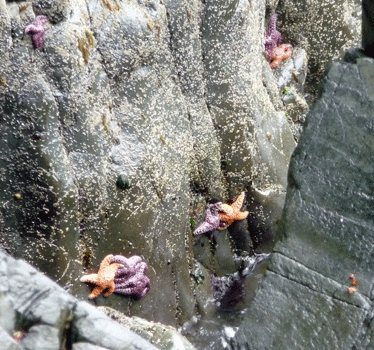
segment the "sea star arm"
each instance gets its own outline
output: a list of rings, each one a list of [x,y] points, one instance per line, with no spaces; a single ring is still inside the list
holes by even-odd
[[[89,296],[89,299],[91,299],[95,298],[102,292],[104,288],[101,286],[99,285],[94,288]]]
[[[83,282],[92,283],[96,283],[98,279],[98,274],[91,274],[89,275],[85,275],[81,277],[80,281]]]
[[[102,261],[100,265],[99,270],[101,270],[106,267],[110,265],[111,263],[111,262],[113,255],[107,255]]]
[[[242,192],[235,202],[230,206],[232,207],[234,211],[242,209],[241,208],[244,200],[245,194],[245,192]]]
[[[109,286],[108,290],[104,293],[105,296],[109,296],[110,295],[114,292],[115,288],[115,284],[114,281],[112,281]]]
[[[221,218],[222,213],[227,216],[231,216],[233,213],[233,207],[227,204],[222,204],[219,208],[219,214]]]
[[[200,235],[206,232],[208,232],[215,229],[207,222],[203,222],[202,224],[198,226],[198,228],[194,231],[194,235]]]
[[[249,213],[250,212],[247,211],[243,212],[238,212],[236,218],[236,220],[242,220],[246,218],[247,218],[247,217]]]

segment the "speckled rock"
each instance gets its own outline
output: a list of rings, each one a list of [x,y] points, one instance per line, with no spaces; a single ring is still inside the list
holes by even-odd
[[[279,29],[283,36],[285,42],[289,42],[294,46],[301,46],[307,51],[309,59],[308,63],[307,90],[312,92],[320,88],[319,82],[323,75],[328,64],[340,54],[344,53],[348,48],[354,45],[359,45],[361,41],[361,1],[357,0],[324,0],[320,1],[308,0],[280,0],[276,11],[279,15]]]
[[[273,89],[277,82],[271,72],[265,76],[262,72],[268,63],[263,56],[265,0],[255,0],[243,4],[239,0],[200,3],[185,0],[147,1],[83,0],[8,2],[0,0],[0,28],[1,32],[0,103],[0,160],[1,246],[14,256],[26,259],[80,298],[88,298],[89,286],[76,281],[84,274],[97,272],[99,263],[106,254],[139,255],[148,263],[152,289],[146,297],[137,302],[119,295],[96,298],[98,305],[111,306],[129,314],[176,326],[188,321],[195,313],[194,282],[190,275],[190,262],[193,258],[203,263],[213,272],[222,275],[235,272],[234,256],[239,252],[250,252],[254,249],[253,238],[259,236],[265,241],[273,238],[284,201],[287,167],[295,142],[279,98]],[[197,223],[203,216],[206,203],[213,198],[225,201],[235,198],[243,189],[247,192],[245,207],[251,211],[250,219],[231,226],[229,231],[216,233],[214,250],[208,243],[193,257],[199,238],[191,238],[190,218]],[[49,17],[42,48],[34,50],[30,37],[24,34],[24,27],[41,13]],[[117,179],[125,174],[132,185],[124,190],[117,186]]]

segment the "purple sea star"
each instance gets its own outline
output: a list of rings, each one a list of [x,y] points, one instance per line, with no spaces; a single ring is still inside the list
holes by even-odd
[[[213,204],[209,204],[207,209],[206,211],[206,215],[203,223],[194,231],[194,235],[200,235],[204,233],[212,231],[211,233],[211,237],[212,237],[213,231],[220,227],[224,228],[227,225],[221,221],[220,218],[218,211],[219,207],[223,204],[220,202],[218,202]]]
[[[242,263],[237,272],[227,276],[219,277],[211,274],[211,286],[216,305],[221,308],[230,308],[234,306],[243,299],[245,292],[244,287],[244,283],[247,277],[253,274],[254,270],[261,264],[268,260],[270,254],[253,254],[255,255],[243,259]]]
[[[277,32],[276,26],[277,14],[273,14],[270,19],[269,22],[265,38],[265,52],[266,50],[268,60],[270,61],[272,54],[273,50],[280,45],[281,41],[281,34],[278,30]]]
[[[117,255],[112,258],[111,263],[119,263],[123,265],[123,267],[117,269],[114,280],[115,286],[114,292],[119,294],[126,295],[131,295],[139,299],[143,297],[147,294],[150,289],[150,280],[145,274],[147,271],[147,264],[143,261],[141,257],[137,256],[133,256],[129,258],[119,255]]]
[[[26,34],[30,34],[31,36],[34,48],[36,49],[42,46],[44,41],[45,30],[43,26],[44,24],[48,22],[48,18],[43,15],[41,15],[36,17],[34,21],[30,25],[26,26],[25,31]]]

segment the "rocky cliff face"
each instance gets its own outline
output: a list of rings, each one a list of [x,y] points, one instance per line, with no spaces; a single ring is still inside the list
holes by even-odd
[[[232,248],[250,252],[253,246],[246,222],[233,228],[232,237],[225,231],[217,235],[216,253],[211,254],[208,238],[192,239],[190,222],[198,223],[202,220],[206,201],[214,197],[223,201],[235,198],[243,189],[249,191],[246,202],[251,210],[251,222],[259,234],[272,235],[284,201],[287,165],[295,144],[290,125],[282,109],[276,82],[262,53],[265,18],[264,1],[244,2],[152,1],[107,1],[50,2],[2,2],[2,53],[1,120],[2,244],[12,255],[26,259],[80,297],[87,297],[87,287],[76,280],[86,271],[94,271],[106,254],[141,255],[148,264],[153,289],[144,301],[133,303],[115,297],[97,302],[170,324],[186,321],[194,315],[195,302],[190,272],[196,260],[220,275],[236,271]],[[30,36],[24,34],[25,27],[41,14],[49,17],[42,48],[34,49]]]
[[[296,145],[300,123],[308,108],[303,93],[308,56],[315,57],[304,42],[295,40],[293,56],[272,72],[263,54],[265,29],[269,12],[276,8],[278,1],[253,0],[249,1],[119,0],[10,1],[0,0],[0,156],[1,210],[0,215],[1,247],[13,256],[27,260],[80,299],[85,299],[90,290],[77,279],[85,273],[97,272],[99,263],[107,254],[140,255],[148,263],[152,289],[146,297],[137,302],[117,295],[96,298],[96,304],[170,325],[180,325],[196,316],[209,315],[213,298],[210,286],[210,275],[234,274],[255,248],[260,252],[271,250],[284,203],[289,160]],[[236,197],[243,189],[246,193],[245,206],[250,212],[248,219],[215,234],[211,242],[207,236],[193,237],[192,230],[202,221],[207,201],[217,199],[225,202]],[[34,49],[30,36],[24,34],[25,27],[33,21],[36,15],[48,16],[43,47]],[[293,18],[300,26],[295,29],[282,24],[287,36],[305,27],[310,17]],[[348,15],[334,27],[333,34],[347,27]],[[290,11],[285,4],[279,3],[283,20]],[[331,43],[331,51],[345,44],[345,40]],[[355,25],[349,35],[355,37]],[[351,2],[345,13],[351,13]]]

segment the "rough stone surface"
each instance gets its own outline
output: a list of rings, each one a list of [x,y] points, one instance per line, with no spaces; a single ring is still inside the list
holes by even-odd
[[[338,51],[357,39],[360,8],[358,0],[324,0],[319,12],[321,1],[235,0],[42,0],[0,1],[0,247],[14,257],[25,259],[80,299],[87,299],[91,287],[79,282],[81,275],[97,272],[101,260],[107,255],[141,256],[147,264],[152,287],[146,297],[137,300],[114,294],[107,298],[100,296],[91,303],[114,308],[126,314],[176,327],[197,325],[191,338],[204,350],[229,346],[253,295],[260,273],[244,281],[245,298],[232,313],[225,314],[215,309],[209,277],[235,276],[243,260],[254,252],[271,252],[285,200],[288,165],[299,132],[297,119],[305,111],[304,86],[306,61],[313,79]],[[89,344],[113,350],[127,345],[133,336],[122,342],[122,335],[105,336],[110,327],[106,318],[68,296],[24,262],[6,267],[0,289],[10,303],[1,305],[23,316],[15,321],[15,330],[40,326],[57,329],[61,348]],[[250,212],[248,218],[208,237],[192,237],[192,231],[203,219],[207,204],[215,199],[227,203],[243,191],[247,194],[242,209]],[[280,32],[293,43],[294,55],[272,72],[263,54],[266,19],[273,11],[280,12]],[[23,30],[38,15],[47,15],[44,46],[34,51],[30,37]],[[371,66],[353,55],[352,62],[359,61],[363,79],[372,80]],[[296,90],[286,98],[283,93],[285,81]],[[33,283],[37,280],[45,286],[40,291]],[[13,273],[12,289],[7,279]],[[11,335],[12,325],[3,328]]]
[[[313,92],[319,89],[319,82],[331,60],[336,58],[350,47],[361,43],[361,0],[323,0],[319,1],[309,0],[280,0],[276,11],[279,15],[279,29],[284,36],[284,42],[288,42],[295,46],[301,46],[307,51],[309,59],[308,63],[307,90]]]
[[[374,82],[373,78],[374,60],[366,57],[357,59],[357,63],[335,63],[329,71],[325,84],[325,92],[307,118],[307,124],[292,158],[289,171],[287,197],[280,230],[281,239],[275,246],[266,275],[236,335],[231,342],[232,349],[293,349],[298,348],[329,349],[372,349],[373,321],[373,275],[374,263],[372,247],[374,232],[373,216],[374,162]],[[349,294],[348,287],[352,286],[351,274],[355,274],[357,293]]]
[[[5,349],[14,350],[18,349],[31,350],[39,349],[52,350],[70,347],[75,343],[87,342],[92,345],[113,350],[146,350],[156,349],[153,345],[129,330],[123,327],[106,316],[94,307],[83,301],[79,301],[72,296],[51,280],[23,261],[13,259],[0,250],[0,290],[2,297],[2,305],[13,305],[13,310],[10,314],[16,314],[15,324],[10,328],[10,322],[7,331],[2,330],[3,333],[7,332],[8,336],[0,337]],[[12,340],[11,336],[15,330],[23,332],[24,337],[19,346]],[[0,313],[0,324],[5,324],[9,315]]]
[[[194,260],[206,262],[210,273],[221,275],[235,272],[234,255],[243,252],[250,253],[263,241],[272,241],[284,202],[288,162],[295,146],[294,134],[284,112],[274,77],[263,55],[265,0],[196,1],[184,0],[153,1],[83,0],[9,2],[0,0],[0,134],[0,210],[1,246],[12,255],[32,263],[76,296],[87,299],[89,287],[76,281],[83,275],[97,272],[99,263],[107,254],[140,255],[148,265],[152,288],[146,297],[137,302],[119,295],[97,298],[98,305],[111,306],[125,313],[176,326],[188,321],[195,313],[194,282],[189,273]],[[251,216],[242,223],[230,226],[229,231],[216,233],[215,249],[191,235],[190,219],[199,222],[209,201],[215,199],[225,202],[236,197],[242,190],[246,191],[245,210],[250,210]],[[49,19],[42,48],[34,50],[30,37],[24,34],[24,27],[32,22],[36,15],[46,15]],[[116,180],[125,173],[130,186],[119,187]]]
[[[3,350],[20,350],[20,347],[7,331],[5,330],[1,327],[0,330],[0,348]],[[6,316],[5,318],[3,314],[1,317],[2,322],[6,321]]]
[[[43,349],[46,350],[60,350],[60,344],[58,335],[59,331],[56,328],[44,325],[36,325],[31,327],[28,331],[27,335],[25,337],[22,341],[22,349],[27,350]]]
[[[158,348],[164,350],[171,350],[175,349],[182,350],[194,350],[194,346],[173,327],[163,325],[159,323],[151,322],[145,320],[137,317],[128,317],[121,313],[111,308],[105,307],[99,307],[99,310],[103,312],[110,317],[132,331],[148,341]]]

